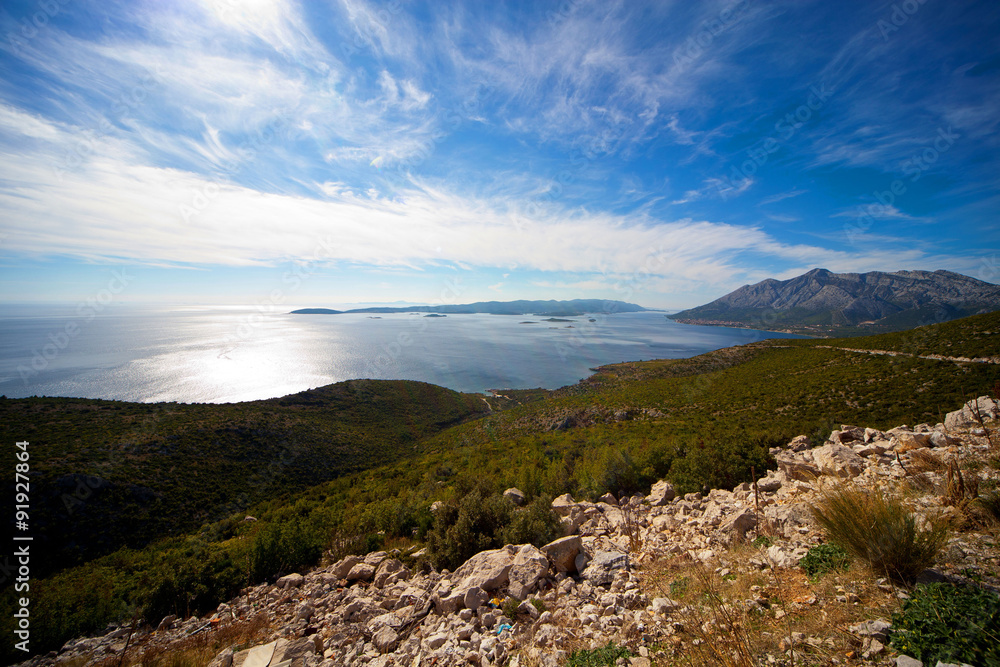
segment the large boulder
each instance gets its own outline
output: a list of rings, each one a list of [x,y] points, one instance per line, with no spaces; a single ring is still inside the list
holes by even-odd
[[[609,586],[613,581],[615,573],[621,570],[627,570],[629,566],[628,554],[620,552],[603,551],[595,553],[581,573],[582,577],[592,585],[597,586]]]
[[[503,496],[511,500],[516,506],[522,506],[526,504],[526,498],[524,493],[518,489],[513,487],[503,491]]]
[[[732,542],[740,542],[744,540],[747,532],[753,529],[757,526],[757,516],[753,510],[747,508],[736,512],[723,521],[719,528],[719,532]]]
[[[829,443],[812,451],[813,460],[822,473],[843,478],[854,478],[864,470],[864,460],[850,448],[840,444]]]
[[[302,574],[294,573],[279,578],[275,584],[278,588],[296,588],[301,586],[305,580]]]
[[[457,588],[465,590],[477,586],[487,591],[495,591],[508,583],[510,569],[519,550],[519,546],[507,545],[499,549],[484,551],[473,556],[457,569],[452,576],[452,580],[458,582]]]
[[[317,650],[316,642],[314,638],[310,636],[291,640],[285,639],[279,639],[276,644],[271,662],[268,664],[275,665],[285,662],[291,661],[291,667],[303,667],[306,657],[316,654]]]
[[[392,652],[399,643],[399,637],[395,630],[388,626],[384,626],[372,636],[372,644],[379,653],[384,654]]]
[[[508,592],[517,599],[522,600],[526,599],[528,595],[537,589],[538,582],[548,574],[549,568],[549,562],[544,553],[532,545],[527,544],[521,546],[515,557],[508,574]]]
[[[798,435],[789,442],[786,447],[789,450],[793,452],[800,452],[811,448],[812,444],[809,437],[805,435]]]
[[[576,557],[582,548],[581,538],[577,535],[574,535],[558,539],[542,547],[541,550],[549,559],[557,572],[564,572],[571,573],[576,571],[575,562]]]
[[[780,471],[784,474],[787,479],[811,482],[815,480],[820,474],[820,469],[815,463],[812,456],[812,450],[804,450],[800,452],[781,452],[775,455],[775,460],[778,465]]]
[[[349,555],[332,566],[331,565],[330,572],[338,579],[346,579],[348,575],[355,565],[362,562],[363,559],[355,555]]]
[[[354,565],[345,578],[350,582],[362,580],[367,581],[373,578],[375,571],[375,566],[365,562],[361,562]]]
[[[947,414],[944,423],[945,428],[950,431],[955,431],[970,428],[984,422],[1000,418],[1000,403],[987,396],[982,396],[974,400],[969,401],[959,410]]]
[[[645,499],[653,506],[663,506],[673,500],[676,495],[674,487],[667,480],[662,480],[653,484],[649,496]]]
[[[554,498],[551,504],[552,509],[560,516],[568,516],[576,511],[579,511],[579,508],[570,494],[567,493]]]
[[[378,567],[375,573],[373,582],[377,588],[381,588],[385,586],[396,582],[405,577],[407,573],[401,561],[397,559],[385,559]]]

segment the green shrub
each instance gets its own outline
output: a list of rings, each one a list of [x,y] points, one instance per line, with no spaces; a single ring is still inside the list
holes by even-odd
[[[503,529],[501,537],[504,544],[533,544],[538,547],[547,544],[562,535],[562,526],[559,516],[552,511],[551,507],[552,497],[544,495],[537,498],[522,509],[515,511],[511,517],[509,525]]]
[[[606,646],[599,648],[588,650],[576,650],[571,653],[568,663],[568,667],[613,667],[619,658],[627,658],[631,657],[631,653],[626,647],[620,646],[616,646],[613,642],[609,642]]]
[[[812,577],[827,573],[832,570],[845,570],[850,560],[850,555],[840,546],[833,544],[821,544],[810,549],[800,562],[800,566]]]
[[[513,597],[507,597],[503,603],[501,608],[503,615],[515,622],[518,616],[518,610],[522,602]]]
[[[904,602],[901,612],[893,614],[890,645],[897,650],[929,664],[943,663],[966,663],[976,665],[1000,665],[1000,598],[991,591],[972,586],[956,586],[945,582],[917,586],[910,599]]]
[[[757,548],[766,548],[771,546],[773,542],[769,536],[765,535],[759,535],[753,540],[752,545]]]
[[[473,488],[456,503],[447,504],[437,511],[432,529],[428,532],[427,537],[430,559],[440,568],[455,569],[472,556],[484,550],[498,548],[506,544],[519,544],[528,543],[541,546],[555,539],[560,533],[561,524],[559,518],[551,509],[551,499],[546,496],[539,497],[523,509],[517,509],[510,500],[497,493],[489,494],[481,488]]]
[[[866,562],[875,573],[887,576],[899,582],[912,582],[919,573],[931,565],[947,538],[947,528],[941,524],[934,522],[928,530],[917,530],[915,517],[898,498],[889,495],[880,489],[864,490],[846,484],[823,496],[812,510],[818,522],[826,531],[830,541],[841,546],[850,554]]]

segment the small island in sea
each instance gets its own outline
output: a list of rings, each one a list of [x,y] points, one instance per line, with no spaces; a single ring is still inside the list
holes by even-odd
[[[306,308],[294,310],[289,313],[297,315],[369,313],[409,313],[474,314],[478,313],[502,315],[531,315],[541,317],[579,317],[589,313],[609,314],[647,311],[644,307],[634,304],[620,301],[596,299],[559,300],[520,300],[505,302],[491,301],[457,305],[393,307],[373,307],[353,309],[344,311],[324,308]]]

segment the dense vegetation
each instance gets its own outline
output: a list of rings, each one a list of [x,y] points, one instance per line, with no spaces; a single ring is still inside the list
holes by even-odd
[[[363,381],[333,386],[283,399],[228,406],[168,406],[140,437],[134,433],[149,406],[49,399],[1,400],[6,437],[37,441],[32,460],[39,490],[76,471],[164,490],[162,476],[190,496],[170,512],[192,511],[207,502],[224,509],[255,482],[244,477],[276,463],[281,476],[268,482],[247,511],[260,520],[246,523],[242,506],[222,517],[170,516],[175,525],[202,525],[197,532],[169,537],[142,548],[125,548],[32,583],[32,647],[41,651],[135,614],[155,624],[163,614],[202,612],[237,594],[246,585],[314,564],[326,549],[334,556],[370,549],[400,547],[426,540],[439,564],[453,566],[467,555],[451,548],[464,539],[485,546],[547,534],[545,504],[550,497],[567,492],[578,498],[646,491],[655,480],[668,477],[682,493],[707,487],[732,487],[770,466],[769,447],[803,433],[820,440],[844,422],[886,428],[904,423],[937,422],[968,398],[987,392],[1000,376],[997,365],[860,354],[839,347],[921,351],[950,355],[984,346],[991,357],[1000,354],[997,336],[980,333],[1000,331],[1000,313],[916,331],[848,341],[767,341],[681,360],[629,363],[604,367],[585,382],[555,391],[506,391],[503,399],[467,396],[417,383]],[[510,486],[518,486],[535,504],[517,512],[497,499],[497,491]],[[279,465],[287,442],[304,442],[297,464]],[[165,452],[148,447],[133,455],[122,442],[154,443]],[[434,500],[445,503],[439,523],[429,509]],[[121,520],[146,528],[125,506]],[[217,454],[216,442],[243,456]],[[12,592],[8,585],[3,608],[12,609]],[[480,419],[466,419],[478,411],[491,411]],[[180,447],[190,436],[191,450]]]
[[[193,530],[205,523],[222,519],[268,497],[288,495],[330,479],[412,455],[414,444],[439,430],[490,409],[481,397],[458,393],[427,383],[351,381],[271,400],[222,405],[161,403],[145,404],[65,398],[0,399],[0,432],[4,442],[30,441],[32,494],[31,531],[37,549],[31,563],[35,577],[113,552],[122,547],[141,548],[152,540]]]

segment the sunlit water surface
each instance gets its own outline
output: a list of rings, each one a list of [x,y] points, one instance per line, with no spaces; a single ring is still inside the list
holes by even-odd
[[[482,392],[492,388],[555,388],[580,381],[597,365],[624,361],[689,357],[715,349],[783,335],[749,330],[682,325],[667,319],[661,311],[567,318],[572,322],[547,322],[538,317],[477,314],[428,317],[418,314],[296,315],[258,312],[247,307],[156,309],[118,304],[93,317],[74,308],[33,305],[0,305],[0,393],[10,397],[41,395],[113,399],[133,401],[232,402],[276,397],[348,379],[363,378],[422,380],[460,391]]]

